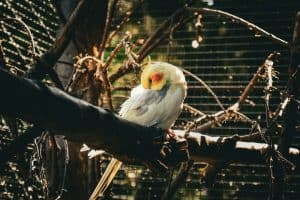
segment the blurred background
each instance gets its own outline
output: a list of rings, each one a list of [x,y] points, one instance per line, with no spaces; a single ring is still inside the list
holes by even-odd
[[[237,101],[241,92],[270,53],[277,50],[281,55],[275,67],[279,74],[274,86],[279,89],[274,91],[271,100],[271,109],[275,109],[281,99],[279,90],[285,87],[287,79],[287,68],[289,64],[289,54],[288,50],[242,26],[214,15],[202,15],[203,26],[197,36],[195,27],[196,19],[187,24],[179,30],[170,35],[170,40],[164,42],[150,54],[152,60],[166,61],[185,68],[198,76],[206,82],[218,96],[225,107],[232,105]],[[203,163],[196,163],[191,170],[187,179],[177,192],[174,199],[267,199],[269,190],[269,176],[267,166],[263,164],[232,164],[217,174],[215,185],[207,188],[201,179],[200,172],[203,167]],[[295,15],[300,9],[300,1],[294,0],[238,0],[199,0],[192,6],[197,7],[206,7],[223,10],[248,20],[283,39],[290,42],[292,37]],[[29,0],[0,0],[0,18],[7,17],[20,17],[30,27],[40,54],[46,52],[54,42],[59,27],[60,15],[56,10],[53,1]],[[170,176],[160,177],[153,175],[150,170],[141,167],[124,165],[113,182],[112,191],[114,199],[159,199],[170,180]],[[133,41],[145,39],[168,17],[176,10],[185,4],[185,0],[146,0],[113,40],[111,46],[106,51],[106,57],[119,41],[127,30],[133,34]],[[28,53],[29,37],[20,25],[1,21],[0,26],[0,39],[9,65],[17,70],[25,70],[32,61]],[[26,181],[19,167],[27,165],[30,152],[30,146],[27,157],[25,154],[24,162],[16,161],[9,162],[4,169],[0,171],[0,199],[14,199],[43,198],[40,191],[32,194],[40,189],[31,186],[30,182]],[[196,81],[188,77],[188,95],[185,102],[207,114],[212,114],[220,110],[213,97]],[[264,93],[265,82],[261,81],[256,86],[241,110],[245,114],[265,126]],[[248,133],[250,127],[239,123],[229,122],[220,127],[213,128],[203,134],[215,136],[226,136],[236,134],[242,135]],[[287,186],[286,191],[287,199],[300,199],[300,174],[288,174],[287,179]],[[139,77],[133,73],[124,77],[115,83],[114,87],[133,86],[139,83]],[[129,95],[128,91],[113,91],[113,103],[117,108]],[[121,15],[137,3],[137,1],[121,0],[116,14]],[[174,128],[181,128],[194,117],[190,113],[183,111]],[[63,63],[67,67],[58,69],[61,78],[65,83],[70,75],[72,63]],[[13,135],[6,135],[0,131],[1,147],[5,146],[13,139]],[[113,62],[112,72],[127,57],[121,53]],[[294,137],[292,146],[300,148],[300,134]],[[202,41],[197,44],[192,44],[198,35],[202,37]],[[102,162],[101,167],[105,170],[106,162]],[[5,129],[5,125],[2,121],[1,129]],[[273,140],[276,142],[276,132]]]

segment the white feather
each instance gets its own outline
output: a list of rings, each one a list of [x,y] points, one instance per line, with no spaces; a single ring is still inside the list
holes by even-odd
[[[162,91],[158,91],[147,89],[145,89],[140,85],[134,88],[131,93],[131,97],[122,104],[120,112],[119,111],[120,116],[131,121],[142,125],[149,126],[155,126],[166,129],[171,127],[176,120],[179,115],[181,111],[183,102],[186,95],[186,83],[183,74],[177,67],[174,71],[175,66],[171,65],[173,70],[169,72],[176,78],[173,78],[169,85],[166,86],[166,92]]]

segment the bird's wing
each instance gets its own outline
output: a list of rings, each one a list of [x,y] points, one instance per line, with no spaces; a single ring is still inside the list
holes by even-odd
[[[151,109],[154,107],[162,101],[165,97],[167,93],[168,89],[168,87],[165,88],[160,91],[155,91],[147,89],[145,89],[140,85],[133,89],[131,93],[131,97],[128,99],[122,104],[120,112],[119,111],[120,116],[130,121],[132,121],[141,124],[141,125],[152,126],[156,125],[159,120],[159,118],[157,115],[157,109]]]

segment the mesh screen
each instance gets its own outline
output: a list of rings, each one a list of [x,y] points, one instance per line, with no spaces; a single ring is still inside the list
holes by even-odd
[[[262,37],[255,37],[253,31],[229,21],[225,21],[218,16],[204,15],[202,21],[204,26],[201,32],[203,39],[198,48],[192,48],[192,41],[196,38],[194,26],[195,22],[189,23],[180,30],[174,33],[170,44],[166,41],[151,53],[152,60],[168,61],[176,65],[184,67],[203,79],[214,91],[225,106],[229,106],[236,102],[241,92],[257,69],[264,61],[268,54],[275,50],[280,52],[281,56],[276,68],[280,73],[279,78],[274,85],[280,89],[284,88],[287,80],[287,68],[289,61],[289,52],[280,46]],[[218,174],[214,187],[207,188],[200,179],[199,171],[203,165],[196,162],[189,174],[188,178],[176,194],[175,199],[266,199],[269,191],[268,184],[269,179],[268,170],[264,164],[232,164],[224,169]],[[218,0],[197,1],[196,6],[207,6],[227,11],[246,19],[262,27],[287,41],[291,41],[295,13],[300,7],[300,1],[264,1],[258,0],[248,1]],[[32,1],[0,0],[0,17],[14,17],[19,16],[29,27],[33,34],[39,54],[44,53],[53,43],[55,36],[55,32],[58,27],[58,19],[51,1]],[[143,167],[125,165],[114,180],[112,189],[115,199],[158,199],[169,183],[169,176],[161,177],[156,176]],[[131,30],[136,38],[145,38],[169,16],[173,11],[182,6],[184,2],[180,0],[176,1],[167,0],[165,1],[146,1],[126,26],[121,31]],[[11,66],[16,66],[22,70],[31,62],[28,36],[20,25],[3,21],[0,25],[0,38],[5,39],[3,43],[4,50]],[[220,109],[213,98],[204,88],[191,78],[187,77],[189,87],[186,102],[207,114],[214,113]],[[250,103],[243,105],[241,111],[249,117],[257,120],[263,125],[265,124],[263,90],[265,83],[259,81],[249,98]],[[246,125],[227,122],[221,127],[211,129],[205,134],[218,135],[246,134],[250,128]],[[299,174],[289,174],[286,189],[288,199],[298,199],[300,195],[299,188],[300,178]],[[175,126],[180,127],[193,117],[184,111]],[[271,108],[275,108],[280,101],[280,93],[276,91],[272,94]],[[125,100],[127,94],[114,94],[114,101],[120,103]],[[294,137],[293,146],[300,148],[300,139],[299,134]],[[1,190],[3,192],[16,191],[16,186],[12,185]],[[126,79],[133,85],[139,81]],[[6,178],[2,175],[1,181]],[[19,188],[22,192],[22,183]],[[121,60],[123,56],[116,57]]]
[[[202,21],[204,26],[200,34],[203,39],[198,48],[192,48],[192,41],[196,39],[195,21],[189,23],[180,30],[175,32],[170,43],[166,42],[158,47],[151,54],[152,60],[159,60],[168,61],[173,64],[184,67],[198,76],[206,82],[218,96],[225,107],[232,105],[237,101],[241,93],[256,71],[270,53],[276,50],[282,54],[275,68],[279,73],[279,78],[274,84],[279,90],[285,87],[287,79],[287,67],[289,63],[289,54],[288,50],[263,37],[255,36],[255,32],[232,22],[213,15],[203,15]],[[265,164],[232,164],[218,173],[214,187],[207,188],[200,179],[199,171],[203,165],[196,163],[190,173],[188,178],[176,194],[175,199],[267,199],[269,188],[269,179],[268,170]],[[241,17],[260,26],[270,32],[286,40],[291,42],[295,14],[300,7],[300,2],[270,1],[237,1],[223,0],[221,1],[208,1],[213,3],[212,8],[220,9]],[[139,172],[139,168],[125,166],[120,174],[133,173],[137,177],[134,183],[135,188],[126,190],[127,185],[115,180],[113,190],[116,198],[153,199],[159,198],[164,189],[168,185],[169,177],[156,177],[148,171]],[[140,12],[135,15],[127,29],[136,28],[140,36],[146,37],[149,31],[153,30],[177,8],[182,4],[170,1],[162,2],[146,2]],[[194,79],[187,77],[189,87],[186,102],[207,114],[215,113],[220,109],[213,97]],[[265,81],[260,81],[248,98],[248,102],[243,105],[241,111],[249,117],[256,120],[265,126],[264,101],[264,93]],[[212,128],[205,134],[226,136],[234,134],[242,135],[248,133],[250,127],[244,124],[228,122],[221,127]],[[288,186],[286,190],[288,199],[298,199],[300,194],[295,188],[299,187],[300,174],[289,174],[287,182]],[[184,111],[174,127],[180,127],[193,117],[188,112]],[[272,96],[270,108],[275,109],[281,99],[279,91],[275,91]],[[293,141],[293,146],[299,147],[300,138],[298,134]],[[196,6],[209,6],[204,2],[198,2]],[[115,100],[124,101],[124,96]]]

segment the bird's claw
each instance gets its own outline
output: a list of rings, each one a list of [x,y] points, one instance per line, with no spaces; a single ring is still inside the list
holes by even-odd
[[[178,138],[178,137],[172,130],[168,129],[167,134],[165,138],[162,142],[160,146],[159,152],[159,156],[155,159],[144,163],[153,171],[160,174],[166,172],[168,169],[173,167],[182,162],[189,160],[188,145],[187,141],[183,138]]]

